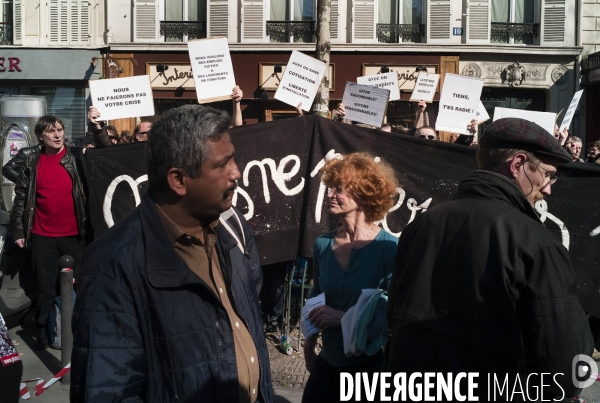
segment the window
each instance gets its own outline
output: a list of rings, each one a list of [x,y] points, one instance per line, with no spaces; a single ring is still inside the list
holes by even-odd
[[[534,36],[537,36],[537,30],[538,24],[535,24],[535,20],[536,0],[493,0],[491,4],[491,22],[492,20],[491,39],[491,43],[528,44],[534,44]]]
[[[315,42],[314,34],[315,28],[316,0],[270,0],[269,21],[267,21],[267,32],[271,42]]]
[[[165,0],[165,5],[164,10],[165,16],[164,21],[161,21],[161,33],[165,38],[165,42],[185,42],[189,39],[205,38],[207,31],[206,27],[207,19],[207,4],[206,0]]]
[[[65,126],[65,138],[73,140],[81,138],[85,136],[86,128],[86,89],[74,87],[31,87],[31,95],[42,96],[46,97],[47,109],[47,114],[55,116],[62,120]]]
[[[0,45],[12,45],[12,28],[13,24],[12,5],[12,0],[0,0]]]
[[[423,21],[424,11],[424,7],[423,0],[378,0],[378,14],[377,35],[380,42],[389,42],[393,43],[406,42],[421,42],[421,38],[424,33]]]
[[[86,1],[72,0],[48,0],[49,43],[52,45],[66,45],[70,46],[81,45],[90,45],[91,30],[90,17],[91,3]]]

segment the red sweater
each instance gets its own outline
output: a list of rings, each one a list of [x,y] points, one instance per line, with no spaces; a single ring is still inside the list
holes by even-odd
[[[56,155],[47,155],[42,152],[37,168],[36,181],[36,203],[35,216],[32,230],[33,234],[49,237],[56,237],[75,236],[79,234],[74,199],[72,189],[73,183],[69,174],[60,162],[66,151],[66,147]]]

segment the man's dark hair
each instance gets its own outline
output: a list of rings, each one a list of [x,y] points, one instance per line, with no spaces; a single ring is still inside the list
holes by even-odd
[[[40,117],[36,123],[34,128],[34,132],[39,141],[40,136],[47,128],[56,126],[56,123],[59,123],[64,131],[65,127],[62,121],[58,118],[54,116],[50,115],[46,115],[41,117]]]
[[[152,126],[151,133],[148,137],[147,154],[148,180],[150,190],[158,190],[166,185],[167,171],[172,168],[179,168],[191,178],[197,177],[204,161],[207,157],[207,142],[212,141],[219,141],[227,132],[231,124],[231,119],[227,112],[217,110],[209,107],[198,105],[185,105],[165,112]]]
[[[588,144],[587,147],[588,150],[592,148],[593,147],[600,149],[600,140],[596,140]]]

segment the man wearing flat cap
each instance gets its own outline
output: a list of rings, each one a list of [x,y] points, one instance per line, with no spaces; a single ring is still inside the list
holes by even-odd
[[[400,239],[388,302],[388,323],[392,329],[388,370],[394,372],[478,373],[476,394],[480,401],[537,400],[575,396],[581,390],[572,382],[572,361],[579,354],[591,355],[594,347],[586,316],[578,301],[576,276],[568,252],[558,237],[545,228],[534,208],[535,202],[550,194],[556,179],[557,164],[570,162],[572,158],[552,135],[536,124],[522,119],[507,118],[494,121],[481,137],[477,154],[478,170],[469,174],[451,200],[434,206],[405,228]],[[488,396],[488,373],[491,381],[489,392],[494,391],[494,378],[499,386],[494,395]],[[466,381],[460,384],[463,391]]]

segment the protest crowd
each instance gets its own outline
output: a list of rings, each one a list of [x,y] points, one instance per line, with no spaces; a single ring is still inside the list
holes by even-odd
[[[40,117],[33,130],[40,144],[24,148],[2,168],[3,177],[15,183],[15,196],[10,219],[11,241],[20,249],[29,250],[38,290],[34,302],[37,350],[48,349],[47,322],[57,294],[60,256],[72,256],[76,299],[72,321],[73,343],[70,398],[74,402],[144,401],[151,402],[274,402],[272,379],[265,333],[280,333],[283,325],[283,281],[289,261],[260,263],[264,254],[255,238],[261,235],[234,201],[247,182],[233,135],[243,124],[240,102],[243,92],[237,85],[231,92],[233,114],[205,105],[186,105],[169,110],[152,122],[142,119],[133,132],[119,130],[104,121],[99,107],[88,108],[88,133],[75,145],[64,138],[65,123],[51,115]],[[317,172],[331,225],[313,240],[308,301],[315,301],[306,318],[315,330],[302,342],[306,368],[311,373],[302,397],[305,403],[342,401],[344,374],[350,374],[360,389],[358,374],[425,374],[480,373],[479,388],[474,392],[457,379],[452,393],[436,387],[437,401],[453,401],[468,393],[486,402],[494,385],[487,374],[506,382],[513,394],[504,391],[495,401],[570,400],[582,392],[572,360],[581,354],[600,361],[598,319],[584,310],[579,298],[577,268],[562,240],[547,228],[535,205],[550,196],[563,166],[600,164],[600,140],[586,144],[555,123],[553,132],[525,118],[508,117],[488,122],[483,133],[478,133],[481,122],[474,115],[448,139],[452,150],[472,150],[478,167],[461,180],[450,198],[414,216],[399,237],[384,228],[385,215],[404,199],[402,177],[390,158],[378,158],[369,150],[325,155]],[[85,160],[99,154],[143,146],[148,186],[136,207],[100,235],[90,236],[92,213]],[[349,119],[343,102],[330,111],[329,123],[339,132],[350,130],[395,141],[401,137],[425,151],[441,143],[434,116],[424,100],[415,103],[415,118],[409,131],[382,122],[379,126]],[[19,363],[1,368],[0,401],[18,401],[21,367]],[[300,103],[295,117],[284,124],[299,126],[310,117]],[[0,333],[7,348],[0,356],[14,356],[15,349],[0,321]],[[351,401],[371,401],[365,388]],[[522,384],[522,394],[515,399],[513,385]],[[421,401],[409,391],[401,400]],[[383,383],[372,386],[383,396]]]

